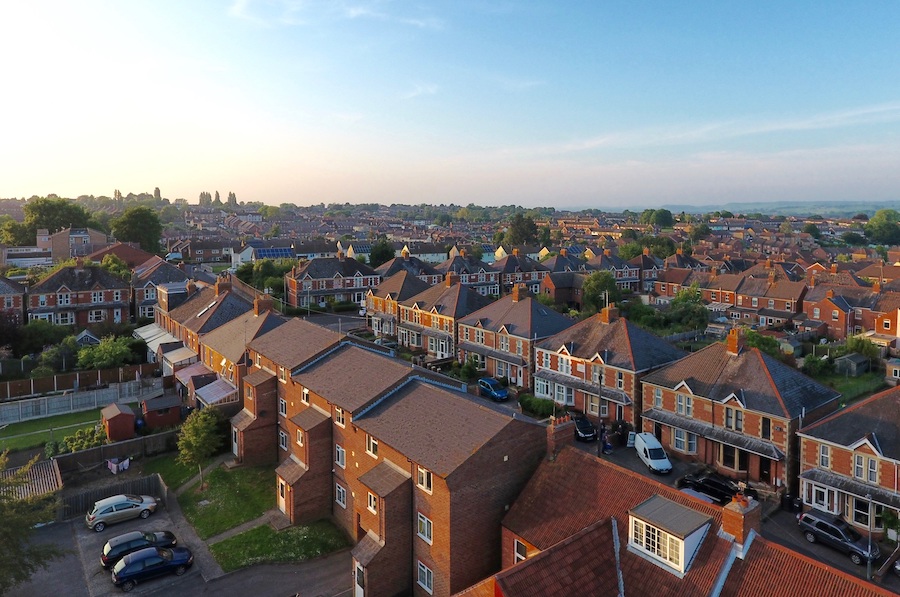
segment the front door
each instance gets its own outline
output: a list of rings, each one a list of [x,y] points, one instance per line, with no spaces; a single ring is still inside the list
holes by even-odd
[[[656,422],[654,424],[654,435],[658,441],[662,442],[662,426],[660,423]]]
[[[761,457],[760,460],[760,469],[759,480],[764,483],[771,484],[771,460],[767,458]]]
[[[354,597],[365,597],[365,570],[358,562],[354,561],[355,580],[354,585]]]
[[[237,429],[233,427],[232,430],[232,450],[233,454],[237,457],[239,456],[238,447],[238,433]]]
[[[285,503],[286,487],[286,483],[280,478],[277,480],[278,484],[278,507],[281,512],[285,514]]]

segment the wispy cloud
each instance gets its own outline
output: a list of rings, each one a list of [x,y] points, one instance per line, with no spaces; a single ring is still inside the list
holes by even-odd
[[[503,148],[500,154],[542,156],[563,155],[605,149],[628,149],[664,147],[718,142],[733,139],[787,132],[815,131],[867,125],[900,122],[900,102],[858,107],[840,111],[822,113],[789,119],[740,119],[703,123],[688,123],[610,132],[554,144]]]
[[[426,95],[435,95],[439,89],[437,85],[428,83],[430,84],[415,84],[413,90],[400,96],[402,100],[407,100]]]
[[[315,22],[342,20],[368,20],[399,24],[418,28],[436,30],[443,29],[445,23],[440,18],[429,15],[412,16],[404,14],[398,14],[387,10],[387,3],[382,0],[359,0],[352,2],[344,2],[336,0],[233,0],[228,10],[229,15],[261,26],[270,27],[278,25],[304,25]]]

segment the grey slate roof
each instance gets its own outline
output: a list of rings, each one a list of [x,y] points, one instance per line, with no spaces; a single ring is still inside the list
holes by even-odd
[[[0,295],[20,295],[24,294],[25,290],[23,286],[17,282],[16,282],[5,277],[0,276]]]
[[[673,346],[661,338],[643,329],[623,318],[618,318],[609,323],[603,323],[600,313],[578,323],[536,344],[539,348],[556,351],[564,345],[572,356],[589,360],[598,355],[607,365],[635,372],[646,371],[672,362],[684,357],[688,354]]]
[[[660,409],[654,408],[641,414],[644,419],[675,427],[718,442],[736,447],[775,460],[784,460],[785,454],[771,442],[729,430],[723,427],[714,425],[706,422]]]
[[[840,396],[838,392],[817,382],[789,366],[755,348],[744,348],[737,354],[729,353],[724,343],[715,343],[645,376],[643,382],[673,389],[684,380],[694,395],[723,403],[732,393],[747,409],[789,419],[799,418],[803,409],[811,410],[835,400]]]
[[[895,387],[871,396],[855,403],[817,422],[803,428],[798,432],[805,436],[844,446],[850,446],[864,439],[868,439],[884,457],[900,461],[900,387]]]
[[[436,269],[431,265],[414,256],[409,256],[405,257],[400,256],[394,258],[375,268],[375,271],[384,278],[386,278],[402,271],[405,271],[416,276],[423,275],[441,275],[441,272]]]
[[[171,312],[172,318],[179,322],[186,328],[198,334],[205,334],[217,328],[251,310],[252,306],[250,302],[230,291],[226,290],[217,295],[214,288],[208,287],[201,290]]]
[[[115,276],[98,266],[85,266],[81,268],[74,266],[67,266],[61,268],[43,280],[30,287],[29,292],[33,294],[51,293],[56,292],[63,286],[74,292],[81,291],[88,291],[96,289],[121,289],[125,290],[129,288],[129,282]]]
[[[510,294],[463,318],[458,322],[462,324],[476,326],[495,332],[505,327],[508,333],[514,336],[530,339],[541,339],[557,333],[573,325],[574,321],[543,305],[532,297],[528,296],[517,301],[512,300],[514,295]]]
[[[299,266],[294,273],[294,278],[299,280],[307,278],[317,279],[343,277],[368,276],[377,276],[378,274],[373,268],[356,260],[345,257],[323,257],[315,258]]]
[[[431,287],[428,283],[420,279],[406,270],[395,273],[385,279],[376,287],[372,289],[373,295],[382,298],[386,298],[389,296],[396,301],[401,301],[424,291]]]
[[[438,314],[459,319],[492,303],[492,299],[479,294],[467,286],[457,283],[449,287],[444,284],[439,284],[431,287],[402,302],[403,306],[412,307],[417,304],[421,310],[428,311],[435,309]]]

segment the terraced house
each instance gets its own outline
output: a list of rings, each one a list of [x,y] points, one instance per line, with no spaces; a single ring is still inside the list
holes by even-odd
[[[895,387],[860,401],[800,430],[800,495],[805,506],[840,515],[864,534],[870,532],[879,537],[885,534],[884,514],[890,509],[896,516],[900,510],[900,496],[897,491],[897,480],[900,475],[900,388]]]
[[[315,258],[307,262],[302,262],[285,275],[287,301],[290,306],[304,308],[321,304],[329,300],[362,304],[369,288],[377,286],[381,281],[381,276],[370,266],[345,256],[342,251],[335,257],[325,257]]]
[[[367,326],[378,336],[397,336],[400,313],[399,303],[428,289],[430,285],[407,271],[400,271],[381,282],[378,286],[369,289],[366,294],[366,310]]]
[[[802,425],[821,418],[837,408],[840,394],[755,348],[744,347],[742,329],[734,328],[723,343],[715,343],[645,376],[642,381],[643,402],[642,431],[652,432],[673,456],[703,462],[731,476],[758,483],[773,491],[786,485],[792,491],[797,477],[796,432]]]
[[[636,428],[640,427],[639,415],[642,411],[640,383],[642,376],[687,355],[676,347],[620,317],[618,308],[611,304],[593,317],[584,320],[535,345],[535,396],[556,400],[559,404],[587,414],[595,423],[624,421]]]
[[[76,265],[63,267],[29,288],[27,303],[29,320],[41,319],[59,325],[74,325],[80,327],[94,326],[105,322],[121,323],[130,321],[130,283],[95,265],[85,265],[80,258]]]

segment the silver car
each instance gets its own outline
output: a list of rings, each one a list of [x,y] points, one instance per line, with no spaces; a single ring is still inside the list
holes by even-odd
[[[107,525],[136,518],[146,519],[155,511],[158,505],[157,498],[145,495],[120,494],[97,501],[92,509],[86,515],[85,520],[87,527],[97,532],[103,531]]]

